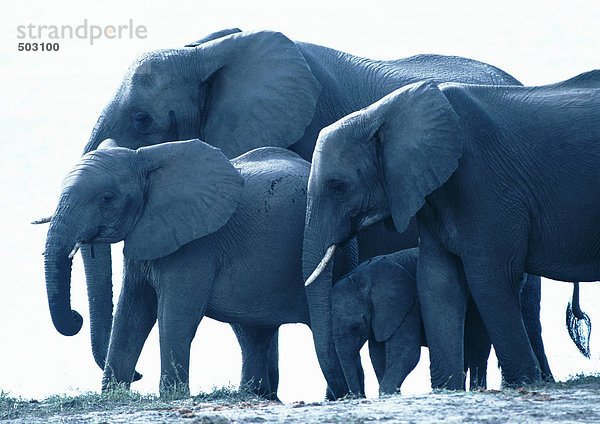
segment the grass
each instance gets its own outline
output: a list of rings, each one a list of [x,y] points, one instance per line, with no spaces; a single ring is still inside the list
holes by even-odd
[[[121,388],[117,388],[109,392],[100,394],[91,392],[76,396],[60,395],[53,395],[41,401],[10,397],[8,393],[2,392],[0,396],[0,420],[5,419],[19,418],[25,416],[41,416],[76,413],[83,413],[95,411],[110,410],[117,408],[129,408],[137,410],[144,409],[159,409],[168,407],[168,403],[153,395],[144,395]]]
[[[600,389],[600,373],[594,373],[590,374],[578,374],[570,377],[568,380],[559,382],[556,383],[556,387],[563,388],[576,388],[579,386],[592,386],[597,389]]]
[[[265,399],[261,398],[247,388],[240,387],[242,388],[237,389],[232,386],[228,386],[220,388],[215,388],[209,393],[202,392],[197,395],[192,397],[195,402],[209,402],[224,403],[228,404],[244,402],[253,403],[260,403],[265,402]]]
[[[176,394],[172,397],[161,398],[155,395],[143,395],[122,387],[118,387],[108,392],[100,393],[91,392],[76,396],[60,395],[53,395],[41,401],[10,397],[5,391],[0,392],[0,420],[21,418],[34,416],[39,417],[57,415],[84,414],[89,412],[119,409],[126,410],[156,410],[173,409],[181,407],[181,403],[176,400],[182,398]],[[226,404],[236,404],[241,402],[256,403],[265,401],[247,390],[237,390],[232,387],[224,387],[216,388],[211,393],[202,393],[186,399],[194,403],[205,402],[210,402]]]

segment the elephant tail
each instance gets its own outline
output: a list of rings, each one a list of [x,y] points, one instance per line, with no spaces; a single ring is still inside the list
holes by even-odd
[[[589,342],[591,331],[591,320],[588,315],[581,310],[579,302],[579,283],[575,281],[573,290],[572,301],[568,303],[566,311],[566,325],[568,333],[576,346],[583,356],[589,359],[591,355],[589,346]]]

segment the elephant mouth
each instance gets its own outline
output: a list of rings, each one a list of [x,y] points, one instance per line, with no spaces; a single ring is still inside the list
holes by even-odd
[[[119,238],[120,236],[118,229],[112,227],[98,226],[97,231],[93,235],[83,238],[76,242],[73,248],[69,254],[69,259],[73,258],[82,245],[87,244],[92,245],[92,248],[94,243],[116,243],[124,238]]]
[[[358,232],[368,227],[376,224],[382,221],[386,221],[389,216],[382,216],[372,215],[371,210],[367,210],[350,217],[350,224],[348,232],[343,236],[341,238],[337,244],[343,247],[347,243],[356,236]]]

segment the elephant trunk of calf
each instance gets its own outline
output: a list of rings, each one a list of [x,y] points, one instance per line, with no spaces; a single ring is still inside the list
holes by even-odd
[[[70,290],[72,259],[68,257],[76,242],[73,237],[66,236],[73,232],[72,227],[66,226],[62,220],[53,218],[51,222],[47,237],[44,262],[47,293],[51,316],[55,327],[62,335],[71,336],[76,334],[80,331],[83,321],[81,315],[75,311],[71,310],[70,297]]]

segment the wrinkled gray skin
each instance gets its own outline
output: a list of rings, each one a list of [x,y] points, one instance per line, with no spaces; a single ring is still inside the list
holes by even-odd
[[[416,213],[419,230],[418,292],[430,349],[432,385],[463,390],[463,329],[468,289],[472,293],[499,358],[505,383],[513,385],[540,380],[540,368],[534,356],[521,318],[518,290],[524,272],[564,281],[595,281],[600,279],[600,230],[596,213],[600,208],[600,89],[599,71],[593,71],[561,83],[540,87],[502,87],[423,83],[407,86],[322,131],[314,153],[308,192],[306,234],[317,233],[320,243],[306,259],[321,254],[328,246],[348,240],[366,224],[392,218],[396,228],[402,232]],[[317,260],[308,260],[308,268],[312,270]]]
[[[103,378],[104,389],[114,383],[131,383],[139,354],[150,330],[158,319],[161,357],[161,394],[176,388],[187,391],[190,343],[203,316],[263,330],[261,334],[246,344],[266,351],[279,326],[285,323],[310,323],[301,270],[301,252],[309,164],[294,153],[280,148],[257,149],[230,161],[217,149],[199,140],[161,144],[134,150],[108,145],[86,155],[65,179],[58,207],[50,225],[45,252],[46,277],[50,298],[58,289],[68,290],[71,260],[67,257],[76,242],[88,243],[94,239],[108,244],[124,240],[125,263],[122,289],[114,320]],[[262,395],[276,400],[276,387],[271,387],[266,354],[261,364],[243,364],[257,370],[252,388]]]
[[[379,383],[379,394],[390,394],[398,392],[407,375],[415,368],[419,360],[421,346],[427,346],[426,336],[422,324],[420,307],[417,297],[416,275],[418,254],[418,247],[386,255],[378,256],[364,262],[337,282],[332,289],[332,326],[334,343],[351,393],[364,396],[364,378],[360,362],[360,348],[368,341],[371,360]],[[487,364],[491,343],[480,315],[471,297],[469,297],[465,321],[465,372],[470,371],[470,389],[486,388]],[[541,341],[539,306],[540,285],[532,287],[524,287],[521,292],[524,321],[532,344]],[[542,345],[540,350],[533,349],[543,369],[546,382],[553,380]],[[529,298],[538,301],[530,306]],[[523,284],[528,283],[530,279],[524,279]]]
[[[493,84],[520,84],[514,78],[493,66],[460,57],[421,55],[399,60],[377,61],[358,57],[316,45],[292,41],[276,31],[243,32],[234,29],[217,32],[193,43],[195,47],[154,51],[141,56],[132,65],[118,90],[99,118],[85,150],[91,152],[106,138],[116,139],[122,147],[136,148],[165,141],[198,138],[221,149],[230,159],[256,147],[277,146],[291,149],[310,161],[319,131],[349,113],[374,102],[399,87],[422,79]],[[103,364],[111,321],[111,263],[109,245],[97,241],[92,256],[89,245],[82,249],[91,307],[92,345],[96,361]],[[332,273],[329,267],[321,278],[307,290],[316,349],[320,364],[329,385],[328,398],[336,398],[348,393],[331,339],[330,296]],[[381,225],[364,230],[358,235],[361,259],[417,245],[415,224],[401,235],[388,231]],[[82,320],[64,308],[70,293],[62,291],[52,306],[55,327],[63,334],[75,334],[79,329]],[[318,262],[323,253],[310,248],[316,256],[307,256],[307,263]],[[318,246],[314,234],[308,234],[308,246]]]

